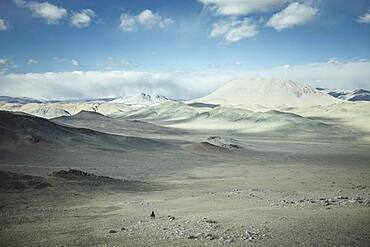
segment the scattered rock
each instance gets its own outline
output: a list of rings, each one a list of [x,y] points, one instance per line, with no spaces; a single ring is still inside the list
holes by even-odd
[[[123,228],[119,229],[122,231],[127,230],[124,226]]]
[[[331,200],[325,199],[327,200],[323,201],[322,205],[325,206],[329,206],[333,204],[329,201]]]
[[[219,240],[224,242],[225,243],[231,243],[235,240],[230,236],[223,236],[219,238]]]
[[[216,224],[217,222],[217,221],[205,218],[204,217],[204,221],[209,224]]]
[[[355,197],[350,200],[349,201],[349,202],[354,203],[364,203],[364,199],[358,196],[356,197]]]
[[[206,234],[205,238],[211,240],[213,240],[217,238],[216,236],[210,233]]]
[[[168,220],[172,221],[176,219],[174,216],[169,215],[167,216]]]
[[[236,140],[229,138],[225,138],[218,136],[211,136],[207,138],[207,142],[213,145],[224,148],[230,150],[238,150],[242,148],[242,147],[238,145]]]
[[[368,188],[367,187],[367,185],[359,185],[355,187],[360,190]]]
[[[248,240],[250,241],[255,239],[255,237],[256,233],[254,232],[248,231],[248,229],[245,233],[245,235],[243,237],[244,240]]]
[[[340,200],[344,200],[348,199],[348,197],[342,196],[337,196],[336,199]]]
[[[199,235],[189,235],[188,234],[187,239],[197,239],[201,236]]]

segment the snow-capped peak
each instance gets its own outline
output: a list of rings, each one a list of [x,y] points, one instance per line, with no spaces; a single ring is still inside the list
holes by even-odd
[[[211,103],[225,105],[233,105],[244,106],[252,108],[263,108],[272,109],[288,107],[307,107],[315,105],[326,105],[338,102],[338,100],[317,90],[313,87],[289,80],[271,79],[247,79],[245,80],[235,80],[226,84],[207,96],[193,101],[196,102]]]
[[[362,89],[348,90],[332,89],[328,89],[318,88],[320,91],[330,95],[336,98],[348,101],[370,101],[370,91],[368,90]]]
[[[169,99],[163,96],[159,95],[152,95],[144,93],[139,93],[139,94],[121,97],[120,97],[109,102],[109,103],[113,103],[117,104],[118,103],[122,104],[135,105],[149,105],[158,104],[169,100]]]

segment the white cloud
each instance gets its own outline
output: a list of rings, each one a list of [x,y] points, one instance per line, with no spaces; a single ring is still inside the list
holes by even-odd
[[[370,60],[352,60],[346,61],[333,58],[325,62],[314,63],[298,65],[285,65],[258,71],[250,74],[250,76],[255,77],[261,76],[266,77],[273,77],[285,79],[290,79],[308,83],[314,86],[318,87],[335,88],[344,89],[365,88],[370,89]]]
[[[4,19],[0,19],[0,31],[5,31],[9,29],[10,29],[10,25],[9,22]]]
[[[223,84],[233,79],[242,78],[271,77],[294,80],[319,87],[348,89],[359,88],[365,88],[370,89],[370,60],[356,60],[344,61],[336,59],[331,59],[325,62],[296,65],[285,65],[253,71],[227,70],[216,69],[202,70],[155,72],[125,71],[88,71],[35,73],[17,74],[0,74],[0,95],[36,97],[55,99],[115,97],[145,92],[164,95],[176,99],[185,99],[201,97],[211,92]],[[0,59],[0,64],[9,63],[6,59]]]
[[[89,26],[93,18],[95,18],[96,15],[94,11],[90,9],[82,9],[81,11],[73,14],[70,19],[71,19],[71,24],[76,27],[80,28],[87,27]]]
[[[257,26],[253,23],[250,19],[246,18],[242,20],[238,20],[234,18],[230,18],[228,19],[222,20],[213,24],[213,27],[211,32],[209,36],[213,38],[218,37],[222,37],[223,40],[227,43],[231,43],[239,41],[243,39],[250,38],[258,34]]]
[[[137,30],[137,26],[135,17],[132,16],[128,14],[124,13],[120,15],[120,22],[119,29],[126,32],[133,32]]]
[[[358,17],[357,22],[362,23],[370,23],[370,10],[369,8],[368,12],[363,15]]]
[[[174,20],[170,18],[164,18],[158,14],[151,11],[151,10],[147,9],[135,16],[125,13],[121,14],[120,19],[120,23],[119,28],[124,31],[127,32],[133,32],[137,30],[138,26],[143,26],[149,29],[153,28],[154,27],[166,28],[168,26],[173,24]]]
[[[78,66],[76,67],[80,66],[80,64],[78,60],[74,59],[72,59],[71,62],[73,66]]]
[[[39,62],[37,60],[33,59],[29,59],[27,62],[27,64],[31,65],[32,64],[36,64]]]
[[[0,58],[0,74],[7,72],[9,69],[16,68],[19,66],[10,60],[5,58]]]
[[[164,95],[171,98],[184,99],[201,96],[216,88],[229,79],[221,75],[209,72],[199,71],[178,71],[153,73],[151,72],[126,71],[77,71],[73,72],[67,72],[53,73],[55,72],[41,73],[13,74],[0,75],[0,95],[18,96],[39,97],[54,99],[88,98],[111,97],[116,97],[144,92]]]
[[[269,20],[266,25],[267,26],[272,27],[278,31],[296,26],[305,24],[313,20],[316,15],[318,10],[312,7],[296,2],[290,4],[283,10],[273,15]]]
[[[198,0],[213,11],[219,15],[229,16],[236,15],[245,15],[258,12],[263,12],[272,10],[276,8],[289,1],[290,0]]]
[[[8,66],[9,60],[4,58],[0,58],[0,73],[5,72],[5,70],[6,70]]]
[[[60,21],[59,20],[67,16],[68,11],[64,8],[51,4],[47,2],[41,2],[18,0],[14,0],[14,2],[17,6],[27,8],[31,10],[33,16],[38,17],[45,19],[48,24],[56,24]]]

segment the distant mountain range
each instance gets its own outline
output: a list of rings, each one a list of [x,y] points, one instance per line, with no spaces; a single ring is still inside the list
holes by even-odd
[[[351,101],[370,101],[370,91],[368,90],[363,89],[347,90],[330,89],[316,88],[320,91],[330,95],[334,97],[342,100]]]
[[[156,118],[161,115],[164,118],[175,118],[182,119],[187,116],[192,117],[196,117],[199,111],[194,108],[213,108],[221,106],[225,107],[229,106],[247,109],[254,111],[259,111],[282,110],[290,108],[304,108],[314,106],[325,106],[346,101],[370,101],[370,91],[361,89],[351,91],[343,90],[333,90],[313,87],[288,80],[270,79],[249,79],[231,81],[210,94],[201,98],[185,102],[174,101],[160,95],[152,95],[144,93],[115,98],[68,100],[61,101],[53,100],[36,99],[27,97],[18,97],[0,96],[0,110],[24,112],[29,114],[46,118],[51,118],[74,115],[81,111],[87,111],[98,112],[105,115],[113,116],[132,116],[134,118],[140,118],[143,116]]]
[[[152,95],[144,93],[139,93],[141,94],[138,94],[131,96],[120,97],[115,99],[111,101],[108,102],[111,103],[122,103],[130,105],[151,105],[155,104],[162,103],[169,100],[169,99],[163,96],[159,95]]]
[[[4,96],[0,96],[0,103],[10,103],[19,104],[36,103],[41,103],[46,102],[46,101],[33,98],[25,97],[16,97]]]
[[[0,103],[24,104],[33,103],[95,103],[93,102],[100,103],[104,102],[117,104],[140,105],[150,105],[164,102],[170,100],[164,96],[158,95],[152,95],[144,93],[139,93],[139,94],[121,97],[115,98],[99,98],[95,99],[91,98],[87,99],[63,100],[44,100],[27,97],[20,97],[0,96]]]

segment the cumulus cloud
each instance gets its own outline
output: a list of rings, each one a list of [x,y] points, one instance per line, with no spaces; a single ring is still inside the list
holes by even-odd
[[[74,59],[71,60],[72,65],[77,67],[81,65],[80,64],[78,60]]]
[[[273,15],[269,20],[266,25],[267,26],[272,27],[278,31],[296,26],[305,24],[313,20],[316,15],[318,10],[314,8],[307,5],[302,4],[295,2],[290,4],[283,10]]]
[[[149,29],[156,27],[164,28],[174,23],[174,20],[170,18],[164,18],[158,14],[148,9],[147,9],[135,16],[129,15],[131,14],[125,13],[121,14],[120,18],[120,22],[119,29],[126,32],[133,32],[137,30],[139,26],[143,26]]]
[[[124,13],[120,15],[120,22],[119,29],[126,32],[133,32],[137,30],[137,26],[135,17],[132,16],[126,13]]]
[[[78,27],[79,28],[88,27],[90,24],[93,18],[95,18],[96,15],[94,11],[90,9],[84,9],[79,12],[73,14],[70,19],[71,21],[72,26]]]
[[[199,1],[217,14],[220,15],[226,16],[245,15],[258,12],[262,12],[269,11],[276,8],[289,1],[290,0],[197,0]]]
[[[9,29],[10,29],[10,25],[9,22],[4,19],[0,19],[0,31],[5,31]]]
[[[8,59],[4,58],[0,58],[0,74],[7,72],[9,69],[18,67],[19,66],[15,64],[15,63]]]
[[[238,20],[234,18],[228,18],[230,19],[225,19],[215,23],[213,25],[211,33],[208,35],[212,38],[221,37],[225,43],[230,43],[237,42],[243,39],[251,38],[258,34],[257,26],[250,19],[246,18],[242,20]]]
[[[2,58],[0,58],[0,72],[4,71],[6,68],[8,64],[8,59]]]
[[[31,10],[33,16],[38,17],[45,19],[48,24],[56,24],[60,21],[59,20],[67,16],[68,11],[64,8],[51,4],[47,2],[41,2],[18,0],[14,0],[14,2],[17,6],[27,8]]]
[[[363,15],[358,17],[357,22],[362,23],[370,23],[370,10],[369,8],[368,12]]]
[[[39,62],[37,60],[33,59],[28,59],[27,64],[31,65],[32,64],[36,64]]]

